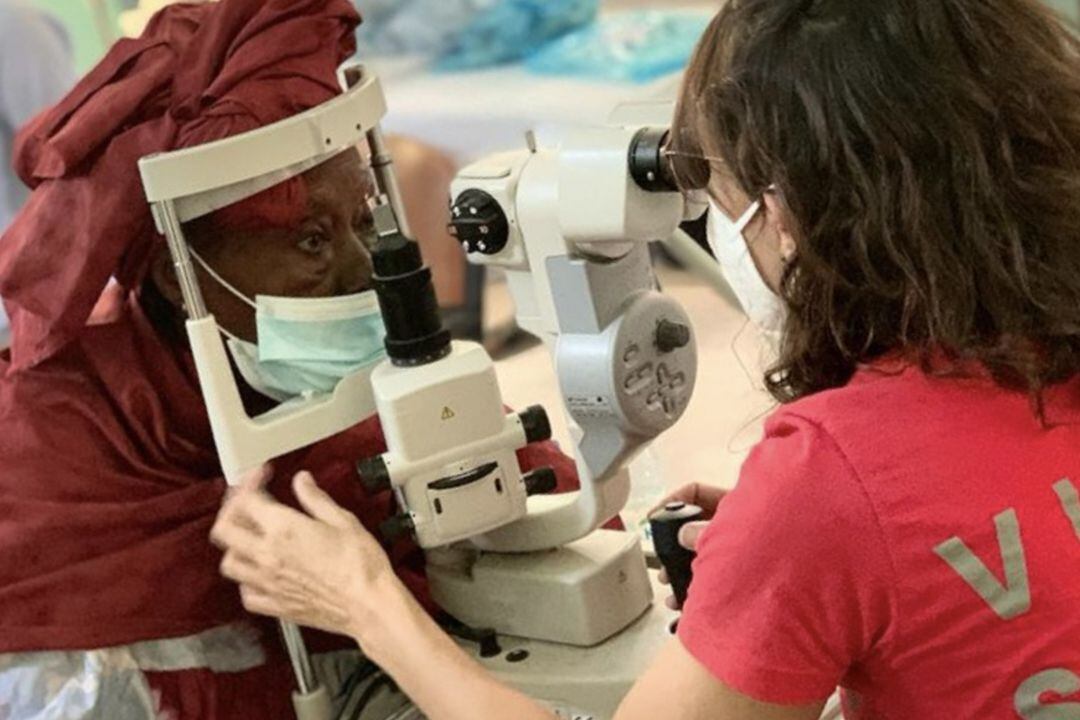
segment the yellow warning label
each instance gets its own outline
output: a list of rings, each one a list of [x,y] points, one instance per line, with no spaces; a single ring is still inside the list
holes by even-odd
[[[455,412],[449,407],[447,406],[442,409],[441,419],[444,421],[450,420],[456,416]]]

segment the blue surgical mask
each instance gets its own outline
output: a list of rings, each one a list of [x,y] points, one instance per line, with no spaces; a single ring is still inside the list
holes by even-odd
[[[387,357],[384,343],[386,333],[375,292],[371,291],[343,296],[315,298],[280,297],[259,295],[253,300],[234,288],[192,251],[192,256],[217,283],[256,311],[257,343],[253,344],[221,329],[228,338],[227,345],[240,374],[252,388],[273,399],[284,401],[297,396],[331,392],[341,379],[371,367]]]

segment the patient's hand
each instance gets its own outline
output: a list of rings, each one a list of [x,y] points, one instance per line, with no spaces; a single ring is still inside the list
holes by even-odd
[[[251,612],[272,616],[335,633],[356,636],[358,625],[371,621],[383,594],[403,591],[382,548],[353,515],[339,506],[317,486],[309,473],[300,473],[294,480],[294,491],[306,515],[276,502],[263,488],[268,472],[253,473],[238,490],[228,497],[211,532],[211,540],[225,551],[220,571],[239,584],[244,606]]]

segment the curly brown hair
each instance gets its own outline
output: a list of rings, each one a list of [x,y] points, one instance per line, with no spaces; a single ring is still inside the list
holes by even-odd
[[[1001,385],[1040,397],[1042,390],[1080,371],[1080,42],[1047,9],[1029,0],[730,0],[709,27],[689,68],[672,138],[675,151],[721,157],[729,176],[752,198],[775,184],[797,232],[798,255],[785,272],[781,293],[789,309],[778,361],[767,373],[768,388],[783,403],[847,383],[860,364],[897,352],[927,368],[956,372],[973,362],[987,368]],[[708,181],[709,166],[682,158],[675,173],[700,187]]]

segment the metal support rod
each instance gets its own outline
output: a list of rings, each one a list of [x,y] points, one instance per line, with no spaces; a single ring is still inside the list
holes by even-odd
[[[392,157],[380,127],[377,125],[367,132],[367,138],[371,153],[371,164],[379,191],[388,197],[397,219],[399,230],[407,237],[413,237],[406,213],[399,185],[397,180]]]
[[[195,272],[190,253],[173,202],[167,200],[156,204],[154,209],[161,227],[164,232],[177,276],[188,317],[193,321],[207,317],[208,313]],[[310,659],[299,627],[292,623],[281,621],[280,626],[285,646],[296,677],[300,696],[308,696],[319,689],[319,683],[313,671]]]
[[[281,620],[280,625],[284,641],[297,681],[299,692],[303,695],[308,695],[319,687],[319,683],[313,672],[310,657],[308,653],[299,627],[292,623]]]
[[[175,207],[171,199],[155,204],[154,211],[165,235],[180,287],[188,317],[193,321],[207,317],[208,313],[195,272],[191,257]],[[282,621],[280,625],[284,641],[296,678],[300,695],[308,695],[319,687],[299,628],[294,624]]]
[[[185,307],[189,319],[196,320],[205,318],[208,314],[181,225],[172,200],[165,200],[153,206],[163,233],[164,233],[177,276]]]

